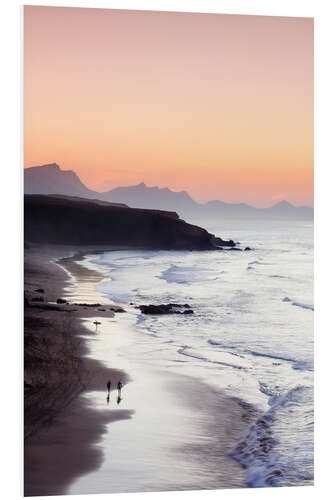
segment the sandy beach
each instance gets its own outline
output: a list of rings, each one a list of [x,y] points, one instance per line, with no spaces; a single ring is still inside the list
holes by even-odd
[[[25,307],[25,496],[77,493],[100,493],[245,487],[243,469],[228,453],[230,448],[257,415],[253,409],[196,379],[150,368],[126,359],[126,349],[130,349],[132,334],[126,330],[126,313],[113,312],[118,309],[97,293],[95,287],[104,278],[103,274],[83,266],[83,254],[97,252],[96,248],[55,247],[34,247],[26,250],[25,279],[25,293],[31,307]],[[120,405],[116,403],[115,381],[121,379],[124,384]],[[113,382],[110,405],[106,401],[106,383],[110,378]],[[54,304],[58,298],[67,299],[71,303],[58,306]],[[42,309],[46,303],[55,305],[59,310]],[[101,304],[95,307],[76,306],[78,303]],[[43,296],[44,302],[32,301],[35,296]],[[96,329],[93,324],[96,318],[102,325]],[[41,376],[47,365],[47,380]]]
[[[100,363],[86,357],[87,348],[79,337],[83,329],[81,318],[93,317],[95,313],[88,309],[66,306],[59,306],[59,310],[46,310],[38,307],[43,305],[47,302],[52,304],[59,298],[63,296],[64,288],[71,280],[67,272],[55,261],[76,254],[77,249],[65,247],[34,247],[25,250],[25,295],[32,307],[25,307],[25,387],[24,402],[25,412],[24,435],[25,439],[24,452],[25,459],[24,482],[24,491],[26,496],[46,495],[63,493],[68,483],[77,475],[98,466],[102,455],[89,447],[103,431],[105,422],[119,418],[129,418],[129,411],[116,415],[93,415],[89,409],[77,404],[77,398],[82,392],[102,388],[110,377],[122,377],[126,382],[127,376],[123,372],[108,369]],[[102,277],[85,271],[82,277],[82,282],[91,280],[91,286]],[[99,311],[98,315],[113,317],[115,312],[110,311]],[[33,297],[43,297],[43,303],[33,301]],[[34,291],[44,289],[44,293]]]

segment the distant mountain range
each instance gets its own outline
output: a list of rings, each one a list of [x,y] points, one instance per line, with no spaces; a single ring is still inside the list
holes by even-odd
[[[189,218],[193,220],[217,220],[221,218],[243,219],[308,220],[313,218],[313,208],[305,206],[297,207],[286,201],[282,201],[268,208],[257,208],[244,203],[234,204],[218,200],[210,201],[204,204],[198,203],[192,199],[186,191],[174,192],[167,188],[149,187],[143,182],[135,186],[119,187],[102,193],[88,189],[81,181],[75,172],[61,170],[57,163],[40,166],[31,167],[24,170],[24,194],[53,194],[80,197],[115,203],[122,203],[135,208],[139,208],[174,211],[178,213],[182,218]]]

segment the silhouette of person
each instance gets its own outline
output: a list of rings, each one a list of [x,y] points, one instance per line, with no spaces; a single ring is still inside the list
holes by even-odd
[[[122,382],[120,380],[117,385],[119,395],[120,395],[121,390],[123,386]]]
[[[95,324],[96,328],[96,333],[97,331],[98,324],[99,326],[101,323],[97,321],[94,321],[93,324]]]
[[[111,382],[110,379],[107,383],[107,387],[108,393],[110,393],[111,387]]]

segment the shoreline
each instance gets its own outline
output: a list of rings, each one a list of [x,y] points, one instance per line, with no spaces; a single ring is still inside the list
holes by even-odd
[[[41,429],[28,439],[26,443],[25,468],[25,492],[27,496],[37,495],[64,494],[76,478],[97,470],[103,464],[103,452],[95,445],[103,439],[109,428],[108,423],[126,421],[134,415],[137,408],[120,409],[109,411],[93,409],[84,396],[94,391],[104,394],[105,380],[120,377],[126,382],[130,380],[127,371],[106,367],[104,363],[87,357],[88,348],[85,340],[81,342],[90,330],[82,323],[89,317],[101,317],[106,314],[101,311],[89,311],[80,309],[71,313],[75,326],[71,325],[71,336],[80,340],[80,357],[83,364],[98,374],[75,394],[64,406],[59,408],[50,425]],[[193,378],[174,375],[165,371],[162,376],[167,385],[172,388],[173,403],[177,400],[179,405],[186,406],[192,415],[196,414],[202,402],[206,398],[205,411],[200,413],[201,427],[212,427],[211,435],[218,435],[218,440],[212,445],[201,447],[192,443],[189,452],[202,459],[207,459],[214,448],[214,461],[218,461],[237,477],[222,474],[215,470],[215,478],[202,485],[188,484],[183,488],[181,483],[165,489],[181,489],[246,487],[241,465],[228,455],[228,449],[248,426],[254,417],[249,408],[244,408],[236,398],[231,398]],[[123,248],[88,248],[84,250],[75,248],[53,248],[51,252],[60,252],[60,257],[48,254],[44,259],[49,259],[48,273],[52,259],[62,273],[62,278],[58,277],[58,287],[53,287],[53,296],[58,292],[70,297],[74,287],[80,283],[80,292],[85,299],[96,297],[95,285],[106,276],[77,263],[86,255],[111,250],[123,250]],[[125,491],[163,491],[163,485],[131,490],[130,483]],[[221,426],[219,409],[225,411],[230,412],[228,426],[228,418],[223,419],[225,424]],[[49,472],[46,476],[40,472],[41,460]],[[181,386],[190,388],[189,392],[177,390],[180,381]],[[95,493],[96,489],[89,491],[85,488],[81,493]],[[67,312],[57,312],[52,315],[68,315]],[[63,463],[64,453],[68,459],[68,463]],[[135,379],[140,379],[141,374],[136,372]],[[52,456],[47,449],[51,444]],[[111,318],[114,314],[109,313],[105,317]],[[113,488],[103,493],[113,493]],[[135,403],[140,407],[140,400]],[[72,278],[68,286],[70,274]],[[216,464],[211,466],[217,468]]]
[[[84,319],[97,316],[95,311],[62,307],[55,311],[38,308],[42,303],[32,301],[33,296],[41,297],[52,303],[64,295],[69,279],[68,273],[57,264],[57,260],[74,258],[78,249],[74,247],[34,246],[25,251],[25,295],[33,307],[25,307],[24,314],[25,324],[24,339],[25,343],[24,438],[24,495],[29,496],[63,494],[73,478],[98,466],[102,459],[101,452],[91,448],[105,430],[106,422],[124,418],[130,418],[130,412],[114,415],[99,415],[86,405],[78,404],[78,396],[86,391],[102,389],[110,377],[121,378],[126,382],[129,377],[122,371],[108,368],[98,361],[87,357],[88,349],[81,335],[89,332],[83,324]],[[113,317],[115,313],[111,311],[105,312],[98,311],[98,315]],[[62,366],[56,365],[59,357],[64,359]],[[37,289],[43,289],[44,293],[37,293]],[[52,455],[48,450],[52,445]]]

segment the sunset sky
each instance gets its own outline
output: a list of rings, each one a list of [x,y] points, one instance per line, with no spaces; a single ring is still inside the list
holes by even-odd
[[[298,205],[313,205],[313,19],[299,18],[127,11],[96,9],[25,6],[24,11],[24,83],[25,167],[57,162],[61,168],[74,170],[88,187],[102,191],[121,185],[133,185],[143,181],[148,185],[188,191],[194,199],[201,202],[216,199],[232,202],[245,202],[258,206],[268,206],[284,198]]]

